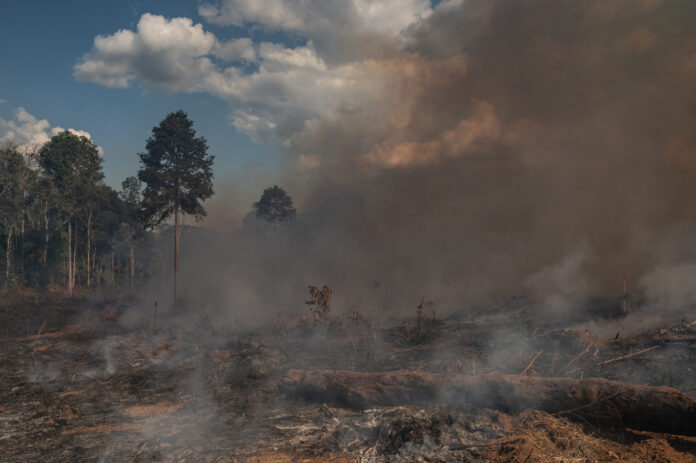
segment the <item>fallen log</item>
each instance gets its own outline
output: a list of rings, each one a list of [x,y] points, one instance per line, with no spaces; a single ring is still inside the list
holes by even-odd
[[[288,395],[312,401],[329,403],[350,408],[361,409],[377,406],[392,406],[408,404],[468,404],[478,407],[496,409],[513,415],[528,409],[534,409],[604,425],[610,424],[640,430],[696,436],[696,400],[672,388],[633,385],[598,378],[584,379],[534,377],[511,375],[490,375],[436,374],[414,370],[379,372],[363,372],[336,370],[290,370],[281,382],[280,387]]]

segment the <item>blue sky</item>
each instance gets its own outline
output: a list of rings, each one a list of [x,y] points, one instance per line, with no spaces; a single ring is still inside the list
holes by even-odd
[[[125,177],[136,173],[139,165],[138,152],[143,150],[150,130],[172,111],[185,109],[216,157],[215,173],[217,181],[238,180],[248,189],[259,189],[255,181],[272,183],[296,177],[300,180],[311,171],[330,164],[339,148],[378,164],[394,165],[394,154],[369,152],[392,127],[399,104],[392,93],[396,59],[407,46],[406,31],[432,14],[437,3],[429,0],[311,0],[303,3],[280,0],[180,0],[172,1],[103,2],[67,1],[4,1],[0,18],[0,59],[4,71],[0,75],[0,139],[13,138],[17,143],[45,141],[57,131],[68,128],[87,135],[103,149],[106,181],[117,188]]]
[[[169,93],[145,89],[138,85],[123,89],[114,89],[88,82],[78,82],[73,75],[73,68],[79,57],[90,50],[95,36],[109,34],[134,27],[143,13],[161,14],[167,17],[189,17],[200,23],[196,1],[90,2],[72,0],[32,2],[4,1],[0,18],[0,61],[4,70],[0,74],[0,98],[6,101],[0,105],[0,117],[11,120],[17,108],[22,107],[38,119],[46,119],[53,126],[69,127],[89,132],[95,143],[104,148],[104,166],[108,183],[117,187],[127,175],[134,175],[138,168],[138,152],[143,150],[149,131],[168,113],[180,108],[185,110],[194,122],[198,133],[209,141],[211,151],[216,157],[216,177],[224,178],[242,166],[253,164],[272,174],[277,168],[278,148],[271,143],[252,143],[248,136],[237,132],[229,123],[229,104],[206,93]],[[244,32],[238,28],[213,26],[209,28],[222,36],[233,37]]]

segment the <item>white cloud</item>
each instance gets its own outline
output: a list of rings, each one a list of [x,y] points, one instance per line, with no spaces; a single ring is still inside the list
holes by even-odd
[[[306,0],[298,1],[276,0],[224,0],[217,4],[205,3],[199,7],[199,14],[208,21],[216,24],[241,26],[245,24],[257,24],[272,30],[281,30],[300,33],[312,38],[323,35],[334,35],[337,29],[344,30],[352,30],[357,33],[362,31],[395,36],[415,21],[430,14],[431,8],[429,0]]]
[[[225,45],[219,45],[213,33],[203,31],[202,25],[194,24],[189,18],[176,18],[169,20],[161,16],[144,14],[139,21],[136,31],[121,30],[112,35],[104,36],[97,36],[94,40],[93,50],[82,57],[74,69],[75,76],[78,80],[94,82],[111,88],[126,88],[136,79],[152,87],[172,91],[181,91],[194,87],[197,80],[213,71],[215,67],[207,56],[216,48],[225,54]]]
[[[146,13],[140,20],[135,31],[121,30],[112,35],[95,37],[93,50],[83,56],[75,67],[75,75],[78,80],[89,81],[109,87],[127,87],[136,81],[149,88],[178,92],[207,92],[227,101],[236,108],[232,116],[232,125],[258,142],[273,136],[284,137],[296,127],[301,127],[305,120],[327,114],[360,101],[361,88],[373,85],[361,72],[357,64],[328,65],[317,53],[312,43],[293,48],[273,43],[261,43],[255,46],[250,39],[243,38],[224,43],[187,18],[168,19]],[[254,61],[257,67],[254,72],[248,73],[233,65],[226,67],[215,58],[225,62],[240,60]]]
[[[216,44],[212,51],[213,55],[222,60],[232,62],[240,60],[255,61],[256,55],[251,39],[247,38],[241,38],[229,41],[224,43],[218,42]]]
[[[11,140],[19,144],[29,143],[36,144],[40,144],[44,143],[50,139],[50,123],[45,119],[39,120],[21,107],[15,111],[15,120],[6,120],[0,117],[0,135],[3,140]]]
[[[230,118],[231,125],[257,142],[277,139],[296,153],[318,153],[322,149],[312,145],[318,134],[328,142],[332,131],[342,131],[347,139],[361,138],[361,161],[387,168],[438,161],[442,157],[459,155],[478,138],[496,135],[499,123],[491,105],[482,104],[474,115],[442,131],[436,140],[413,141],[406,133],[418,105],[412,92],[404,82],[438,84],[438,70],[404,51],[400,33],[432,13],[429,0],[338,0],[284,2],[273,0],[225,0],[219,4],[202,4],[198,13],[216,24],[256,25],[275,31],[280,30],[298,34],[307,40],[301,45],[292,47],[270,42],[253,43],[248,37],[224,42],[188,18],[167,18],[150,14],[143,15],[134,31],[126,30],[94,38],[94,48],[75,65],[75,78],[111,87],[126,87],[138,83],[146,88],[177,92],[205,92],[227,101],[233,109]],[[317,168],[320,164],[314,154],[297,160],[300,168]],[[458,75],[464,63],[443,65],[444,75]],[[403,136],[384,137],[395,130]],[[239,61],[246,61],[254,66],[241,66]],[[373,52],[378,49],[390,51],[386,54]],[[343,47],[356,53],[342,53]]]
[[[0,118],[0,140],[5,141],[11,141],[23,147],[29,148],[41,145],[49,141],[51,137],[64,131],[67,129],[57,126],[51,127],[51,124],[45,119],[38,119],[27,111],[24,107],[19,107],[15,112],[15,118],[11,120]],[[78,136],[83,136],[91,140],[93,139],[87,131],[70,128],[66,131],[68,131]],[[104,154],[101,147],[97,147],[100,154]]]
[[[199,14],[207,21],[213,24],[255,27],[274,32],[280,31],[313,42],[319,56],[331,65],[384,56],[401,47],[401,35],[407,28],[432,14],[430,0],[298,0],[294,1],[280,0],[222,0],[215,3],[204,3],[199,8]]]

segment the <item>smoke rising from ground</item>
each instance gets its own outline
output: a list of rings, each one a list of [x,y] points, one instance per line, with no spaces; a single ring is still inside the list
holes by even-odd
[[[528,0],[519,2],[450,0],[442,2],[403,30],[378,56],[346,53],[328,69],[349,68],[357,84],[345,90],[356,99],[280,125],[284,133],[277,133],[295,164],[288,167],[281,183],[298,202],[299,222],[289,229],[263,234],[238,233],[210,246],[190,250],[184,277],[191,288],[221,288],[223,303],[233,306],[301,307],[306,284],[329,284],[335,291],[336,305],[344,309],[412,310],[424,293],[446,311],[495,295],[530,293],[545,302],[559,295],[621,294],[623,273],[628,273],[631,286],[639,281],[649,286],[664,280],[655,266],[675,263],[665,248],[682,248],[694,223],[696,133],[694,127],[696,60],[696,6],[686,1],[584,2]],[[541,274],[573,263],[579,248],[592,254],[563,278],[543,277],[554,286],[544,294]],[[329,61],[320,35],[315,36],[317,59]],[[213,209],[220,212],[220,198]]]

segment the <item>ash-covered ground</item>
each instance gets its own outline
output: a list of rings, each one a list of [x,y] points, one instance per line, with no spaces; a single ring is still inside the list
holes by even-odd
[[[132,298],[59,299],[54,296],[10,295],[3,300],[0,321],[0,461],[7,462],[45,461],[50,462],[149,462],[160,461],[249,462],[332,461],[337,462],[574,461],[696,461],[696,437],[636,429],[574,409],[551,413],[533,409],[513,412],[499,408],[479,408],[458,397],[357,408],[341,401],[325,401],[289,394],[283,383],[290,370],[313,370],[391,372],[416,370],[434,374],[507,375],[559,378],[604,378],[632,384],[670,386],[692,396],[696,391],[696,325],[686,313],[664,322],[664,327],[635,330],[629,324],[626,337],[598,336],[582,327],[603,326],[605,331],[621,330],[620,307],[612,303],[602,319],[590,311],[569,322],[532,317],[533,302],[521,298],[506,301],[484,311],[466,311],[440,319],[430,310],[403,320],[371,320],[360,314],[280,320],[257,329],[219,329],[203,315],[191,317],[195,304],[180,307],[189,323],[176,323],[176,313],[159,314],[155,326],[154,311],[139,324],[127,326],[119,320],[137,301]]]

